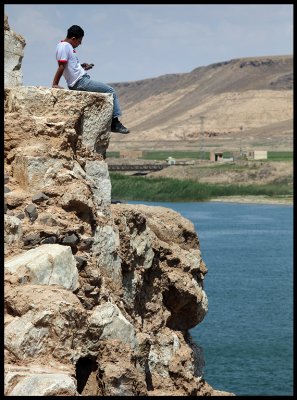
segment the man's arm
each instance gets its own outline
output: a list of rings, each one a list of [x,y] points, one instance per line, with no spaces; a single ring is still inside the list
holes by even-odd
[[[61,86],[59,86],[59,82],[61,77],[62,77],[66,64],[66,63],[59,62],[59,65],[53,80],[52,87],[53,88],[65,89]]]

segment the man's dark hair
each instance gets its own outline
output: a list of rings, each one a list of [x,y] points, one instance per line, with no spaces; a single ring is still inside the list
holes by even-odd
[[[67,34],[67,38],[70,38],[75,37],[76,39],[81,38],[84,36],[84,31],[80,26],[76,25],[73,25],[68,29]]]

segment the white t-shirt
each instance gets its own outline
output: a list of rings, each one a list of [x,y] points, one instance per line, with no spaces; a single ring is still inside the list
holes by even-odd
[[[69,42],[62,41],[57,44],[56,53],[56,58],[58,62],[63,62],[67,63],[65,68],[63,74],[68,86],[71,87],[84,75],[87,73],[81,66],[77,57],[75,50]]]

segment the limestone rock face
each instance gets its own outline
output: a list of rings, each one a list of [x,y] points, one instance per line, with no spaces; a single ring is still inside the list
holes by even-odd
[[[17,34],[11,30],[8,22],[8,18],[9,17],[5,16],[4,21],[4,86],[7,87],[22,86],[22,77],[21,66],[22,60],[24,56],[24,48],[26,44],[25,40],[22,36]]]
[[[141,317],[142,323],[148,331],[155,331],[165,325],[175,330],[187,330],[195,326],[202,321],[208,310],[207,297],[203,289],[203,280],[207,270],[200,254],[199,242],[192,223],[173,210],[162,207],[152,207],[141,205],[129,205],[117,204],[112,206],[112,210],[115,221],[119,228],[120,240],[120,250],[122,266],[124,297],[127,307],[131,306],[131,312],[138,313]]]
[[[69,372],[46,366],[42,368],[38,366],[22,367],[7,365],[7,373],[5,379],[5,386],[11,389],[9,396],[76,396],[80,394],[77,391],[75,379],[69,375]]]
[[[57,154],[51,154],[49,158],[47,153],[53,150],[62,152],[64,158],[71,154],[84,157],[84,164],[89,152],[93,153],[104,154],[108,145],[110,134],[109,130],[113,107],[112,95],[89,92],[74,91],[41,87],[28,86],[26,87],[5,89],[5,103],[6,145],[4,150],[9,157],[18,156],[17,151],[13,154],[7,154],[14,149],[22,150],[22,159],[18,162],[27,165],[30,171],[33,167],[29,161],[35,157],[33,165],[38,164],[38,171],[45,161],[52,162],[44,167],[41,174],[43,174],[45,168],[50,169],[55,173],[59,166],[54,165],[52,160],[62,160]],[[37,172],[28,173],[28,178],[21,183],[25,185],[32,182],[27,180]]]
[[[5,286],[5,316],[4,320],[5,352],[5,396],[37,395],[42,396],[141,396],[174,395],[191,396],[224,394],[213,389],[203,379],[203,351],[191,338],[188,330],[202,321],[207,312],[207,297],[203,285],[207,269],[201,257],[198,237],[192,223],[173,210],[141,205],[111,204],[111,186],[105,155],[109,140],[112,109],[112,95],[34,87],[9,87],[5,92],[4,166],[5,170],[5,250],[4,282]]]
[[[76,262],[71,250],[70,246],[64,246],[57,244],[44,244],[21,254],[13,257],[7,260],[5,264],[5,269],[15,276],[19,276],[19,280],[26,280],[26,282],[53,285],[59,285],[63,286],[67,289],[75,290],[77,288],[78,278],[78,272],[76,266]]]

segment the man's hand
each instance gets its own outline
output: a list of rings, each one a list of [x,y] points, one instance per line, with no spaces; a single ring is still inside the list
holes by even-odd
[[[54,84],[53,83],[52,88],[63,89],[65,88],[61,86],[56,84]]]
[[[94,65],[95,64],[82,63],[81,66],[82,66],[84,70],[88,70],[92,68]]]

